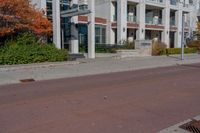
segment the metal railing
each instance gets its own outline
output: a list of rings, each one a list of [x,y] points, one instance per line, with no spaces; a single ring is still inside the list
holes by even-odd
[[[127,15],[127,21],[130,22],[136,22],[136,16],[131,15]]]
[[[150,17],[146,17],[145,20],[146,24],[157,25],[162,25],[162,19],[160,18]]]
[[[113,21],[117,21],[117,15],[114,14],[113,17]]]
[[[164,0],[145,0],[147,1],[157,3],[162,4],[166,1]]]
[[[176,21],[174,19],[170,19],[170,25],[172,26],[176,26]]]

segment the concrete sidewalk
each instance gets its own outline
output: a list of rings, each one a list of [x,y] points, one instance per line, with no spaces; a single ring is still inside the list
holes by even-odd
[[[15,83],[20,83],[21,78],[22,79],[29,79],[31,78],[37,81],[41,80],[56,79],[58,78],[73,77],[88,75],[100,74],[124,71],[136,70],[143,69],[160,67],[171,66],[186,64],[199,63],[200,61],[200,55],[196,54],[188,54],[190,55],[185,55],[185,60],[181,61],[180,59],[180,55],[176,55],[167,57],[168,56],[148,57],[143,57],[125,58],[121,59],[114,57],[103,57],[91,60],[92,59],[84,59],[76,61],[69,62],[49,63],[34,64],[26,65],[3,66],[0,66],[0,85]]]
[[[194,120],[199,121],[200,121],[200,115],[197,116],[191,119],[186,120],[175,125],[168,128],[162,130],[157,133],[192,133],[188,131],[184,129],[183,129],[179,127],[190,122]],[[195,128],[194,129],[195,131]]]

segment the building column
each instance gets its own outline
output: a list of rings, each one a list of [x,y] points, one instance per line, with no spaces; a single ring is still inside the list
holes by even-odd
[[[193,21],[195,21],[195,19],[194,18],[196,17],[193,17],[193,13],[194,14],[196,13],[190,11],[188,15],[189,15],[189,36],[190,38],[193,34]],[[194,25],[195,25],[195,24],[194,23]]]
[[[115,44],[115,34],[112,28],[112,23],[110,22],[108,22],[106,28],[106,32],[107,30],[106,35],[106,43],[109,44]]]
[[[117,15],[117,43],[122,44],[124,40],[125,42],[127,39],[127,0],[117,0],[117,12],[118,10]]]
[[[61,22],[60,17],[60,1],[58,0],[53,0],[52,2],[52,6],[53,10],[52,11],[53,15],[52,13],[53,17],[53,42],[58,49],[61,49],[61,25],[60,20]]]
[[[162,22],[164,26],[164,31],[162,33],[162,37],[161,41],[165,43],[167,46],[168,47],[170,47],[169,40],[170,26],[170,14],[169,1],[167,1],[166,7],[163,9],[162,14]]]
[[[141,3],[137,4],[137,21],[139,25],[139,27],[136,34],[137,34],[136,37],[137,40],[144,40],[145,38],[145,20],[146,14],[145,16],[146,6],[144,2],[139,2]]]
[[[181,9],[178,9],[180,10],[176,11],[176,21],[177,19],[176,23],[177,27],[177,32],[175,34],[175,47],[176,47],[180,48],[181,46],[182,41],[181,43],[182,35],[182,15],[183,13]]]
[[[114,12],[115,14],[115,9],[116,7],[111,3],[113,2],[109,2],[109,8],[106,9],[108,9],[107,12],[109,13],[109,17],[107,18],[109,18],[107,22],[107,26],[106,29],[107,33],[106,42],[108,44],[115,44],[115,35],[112,28],[113,16]]]
[[[78,22],[78,16],[75,16],[71,18],[71,34],[70,47],[70,51],[72,54],[76,54],[79,53],[79,48],[78,33],[78,26],[77,28]],[[78,4],[78,0],[73,0],[73,3],[71,4]]]
[[[88,6],[90,11],[91,9],[91,12],[88,17],[89,24],[88,25],[88,58],[95,58],[95,1],[93,0],[88,0]]]

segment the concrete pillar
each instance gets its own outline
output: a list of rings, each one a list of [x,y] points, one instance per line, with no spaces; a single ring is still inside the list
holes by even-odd
[[[91,11],[91,12],[88,17],[89,24],[88,25],[88,58],[95,58],[95,0],[88,0],[88,6]]]
[[[115,44],[115,34],[112,28],[112,24],[109,22],[106,27],[107,32],[106,39],[106,43],[109,44]]]
[[[180,8],[177,12],[176,10],[176,21],[177,19],[176,23],[177,27],[177,32],[175,34],[175,47],[176,47],[180,48],[181,46],[182,31],[182,15],[183,13],[181,9]]]
[[[144,40],[145,38],[145,20],[146,14],[145,16],[146,6],[144,2],[140,2],[137,6],[137,21],[139,24],[139,29],[137,31],[136,39],[139,40]]]
[[[162,37],[161,41],[165,43],[167,46],[168,48],[170,46],[169,41],[170,26],[170,14],[169,1],[166,1],[166,7],[163,9],[162,14],[162,22],[164,26],[164,31],[162,33]]]
[[[72,54],[76,54],[79,53],[79,47],[78,34],[78,30],[76,20],[73,20],[77,18],[76,17],[74,18],[72,18],[71,25],[71,34],[70,47],[70,51]]]
[[[52,3],[53,9],[52,14],[53,12],[52,16],[53,14],[53,42],[57,48],[61,49],[61,25],[60,20],[61,22],[60,17],[60,1],[58,0],[53,0]]]
[[[72,54],[76,54],[79,53],[79,48],[78,33],[78,26],[77,28],[78,20],[78,16],[75,16],[71,18],[71,34],[70,47],[70,51]],[[73,0],[73,4],[78,4],[78,0]]]
[[[124,40],[125,42],[127,39],[127,0],[117,0],[117,43],[122,44]]]
[[[193,14],[196,14],[194,12],[190,11],[188,15],[189,19],[189,36],[191,37],[193,34],[193,21],[195,20],[193,16]]]
[[[107,32],[106,43],[109,44],[115,44],[115,36],[112,28],[113,16],[114,12],[115,14],[115,8],[113,4],[111,3],[113,2],[109,2],[108,6],[107,10],[108,9],[107,11],[109,15],[109,17],[107,18],[109,18],[107,22],[107,27],[106,28]]]

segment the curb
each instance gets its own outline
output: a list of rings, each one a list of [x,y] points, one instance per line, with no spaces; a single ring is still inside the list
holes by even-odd
[[[10,71],[23,69],[27,69],[40,68],[45,68],[54,67],[68,65],[76,65],[81,63],[78,61],[68,61],[66,62],[56,62],[40,63],[30,64],[14,65],[0,65],[0,71]]]
[[[193,120],[195,120],[200,121],[200,115],[198,116],[197,116],[191,119],[186,120],[175,125],[168,128],[162,130],[156,133],[192,133],[190,132],[180,128],[181,125],[191,122]]]

